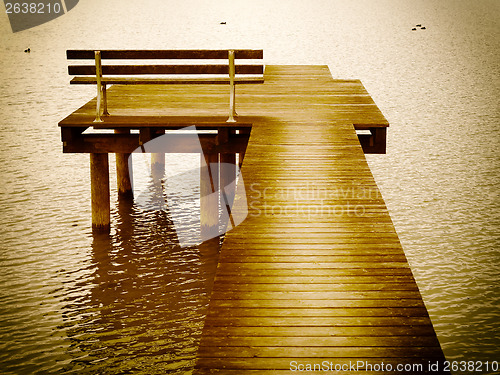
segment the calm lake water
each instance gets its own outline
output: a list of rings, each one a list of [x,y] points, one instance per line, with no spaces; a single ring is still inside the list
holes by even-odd
[[[0,372],[10,374],[49,373],[189,373],[193,365],[218,252],[218,243],[183,249],[176,245],[171,218],[162,212],[148,211],[134,205],[118,204],[112,169],[112,235],[92,237],[88,155],[63,154],[57,122],[94,96],[94,88],[69,86],[64,50],[72,48],[161,49],[188,48],[263,48],[266,64],[328,64],[334,78],[360,78],[390,123],[387,155],[369,155],[369,163],[385,199],[424,298],[442,346],[449,360],[500,361],[500,240],[499,187],[500,1],[496,0],[352,0],[163,1],[83,0],[67,15],[32,29],[13,34],[4,13],[0,22],[0,112]],[[174,174],[196,166],[196,159],[180,156],[168,160],[167,172]],[[412,31],[417,23],[427,28]],[[31,54],[22,53],[30,46]]]

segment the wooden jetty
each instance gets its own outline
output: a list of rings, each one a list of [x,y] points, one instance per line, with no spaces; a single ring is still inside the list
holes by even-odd
[[[208,160],[234,160],[234,153],[245,154],[242,169],[244,186],[239,185],[232,212],[249,212],[246,220],[225,235],[195,368],[194,374],[286,374],[310,370],[319,373],[410,374],[443,373],[443,353],[387,209],[364,156],[364,152],[385,153],[388,123],[359,80],[334,80],[327,66],[266,66],[263,84],[238,87],[237,99],[239,116],[235,125],[224,122],[226,88],[219,86],[180,86],[176,85],[126,86],[117,85],[108,90],[109,106],[116,112],[99,124],[93,123],[96,103],[91,101],[61,122],[65,152],[128,153],[146,137],[188,124],[195,124],[201,129],[216,129],[219,134],[200,136]],[[81,128],[116,129],[120,134],[84,134]],[[139,129],[141,134],[131,134],[128,129]],[[357,134],[356,130],[365,130],[367,134]]]
[[[266,66],[265,85],[248,88],[248,113],[265,116],[253,125],[242,169],[250,213],[243,223],[226,234],[222,249],[198,356],[195,374],[287,374],[302,370],[338,370],[342,373],[441,373],[443,354],[389,214],[369,168],[355,129],[369,129],[380,138],[370,139],[377,152],[385,152],[385,130],[388,124],[359,80],[333,80],[327,66]],[[233,211],[242,210],[237,196]]]

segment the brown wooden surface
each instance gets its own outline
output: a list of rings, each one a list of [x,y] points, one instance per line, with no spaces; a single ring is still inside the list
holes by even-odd
[[[145,93],[149,87],[153,92],[159,90],[159,86],[138,86],[136,90],[124,90],[127,86],[116,85],[107,91],[111,93],[111,100],[117,104],[121,102],[121,106],[115,108],[111,116],[102,116],[103,123],[93,123],[95,117],[92,113],[95,109],[95,103],[94,99],[59,122],[59,126],[63,128],[79,128],[91,126],[95,129],[113,129],[122,127],[126,128],[139,129],[147,127],[154,128],[177,129],[194,125],[201,130],[212,130],[222,127],[234,129],[251,128],[254,117],[240,116],[237,123],[226,123],[227,115],[222,115],[218,111],[211,116],[203,115],[193,115],[194,109],[186,108],[186,115],[179,116],[180,109],[175,107],[179,105],[175,96],[170,96],[172,102],[168,102],[170,92],[165,92],[166,97],[152,95],[149,100],[161,100],[165,106],[161,108],[154,102],[149,102]],[[118,95],[134,95],[133,91],[137,91],[136,107],[134,111],[134,103],[129,102],[130,97],[125,97],[118,101]],[[194,95],[188,103],[194,105],[195,101]],[[201,94],[199,100],[207,100]],[[144,92],[144,96],[140,93]]]
[[[104,59],[208,59],[228,59],[228,50],[101,50],[101,58]],[[263,59],[263,50],[237,49],[235,52],[235,59]],[[93,60],[95,57],[94,50],[67,50],[67,58],[80,60],[83,59],[89,59]]]
[[[151,75],[156,74],[167,75],[178,74],[182,75],[201,74],[212,74],[227,75],[229,72],[229,65],[202,64],[192,65],[182,65],[178,64],[174,65],[154,64],[156,65],[102,65],[102,75]],[[96,75],[96,69],[95,65],[70,65],[67,72],[71,75]],[[235,65],[236,74],[263,74],[263,65]]]
[[[340,364],[359,361],[396,365],[422,363],[427,371],[428,362],[444,360],[443,354],[383,199],[374,180],[355,132],[355,123],[361,128],[384,127],[389,125],[358,80],[333,80],[327,67],[267,67],[264,85],[240,90],[240,114],[260,117],[254,119],[242,169],[248,206],[243,205],[241,185],[238,189],[233,213],[249,208],[248,217],[242,224],[226,234],[221,253],[194,374],[272,374],[291,373],[291,361],[304,364],[320,364],[324,361]]]
[[[91,195],[92,221],[92,226],[94,231],[108,231],[110,226],[110,197],[109,193],[110,189],[109,184],[109,167],[108,154],[104,153],[91,153],[90,158]]]
[[[229,84],[230,80],[226,77],[202,78],[146,78],[124,77],[102,77],[101,82],[104,84],[134,84],[138,85],[149,84],[156,84],[154,85],[163,84]],[[236,76],[234,82],[236,84],[248,84],[263,83],[264,80],[263,76],[253,76],[244,77]],[[95,77],[74,77],[70,82],[70,84],[96,84],[97,80]]]
[[[133,177],[133,172],[131,168],[129,168],[129,161],[130,153],[116,153],[115,156],[116,161],[117,189],[119,197],[126,197],[133,198],[133,189],[132,185]],[[129,129],[120,128],[114,130],[115,134],[128,134],[130,133]]]
[[[387,127],[389,124],[359,80],[333,80],[331,76],[317,75],[315,71],[329,71],[327,66],[266,66],[265,75],[265,83],[260,85],[242,85],[237,88],[237,110],[240,115],[236,124],[226,124],[227,114],[228,88],[222,85],[115,85],[107,90],[108,100],[111,116],[103,117],[103,123],[93,123],[95,116],[95,98],[63,119],[59,124],[62,128],[73,127],[86,127],[105,128],[128,127],[135,129],[146,127],[177,128],[197,124],[198,129],[214,129],[220,127],[242,128],[250,126],[257,121],[272,121],[279,129],[281,112],[293,112],[295,116],[295,129],[302,130],[304,118],[308,117],[314,108],[328,109],[321,123],[338,123],[353,124],[356,129],[365,129]],[[271,127],[261,136],[273,135],[283,137]],[[314,101],[310,108],[303,105],[308,102]],[[296,74],[303,74],[303,78],[299,79]],[[321,136],[333,136],[323,132]],[[313,131],[323,131],[319,128]]]
[[[76,139],[65,141],[63,140],[63,152],[68,153],[130,153],[137,149],[142,143],[147,142],[138,134],[91,134],[79,135]],[[188,136],[187,137],[180,134],[171,134],[166,141],[165,153],[200,153],[200,143],[203,150],[218,153],[236,153],[244,151],[248,140],[248,136],[238,134],[232,135],[229,141],[225,143],[217,144],[216,139],[218,134],[207,134],[199,135],[199,142]],[[119,127],[114,130],[120,129]]]
[[[93,124],[95,98],[59,123],[70,149],[87,126],[96,130],[122,128],[141,129],[141,136],[158,128],[166,129],[198,124],[200,129],[251,129],[241,173],[244,177],[248,207],[243,203],[241,184],[238,189],[232,211],[233,215],[249,210],[246,220],[227,234],[222,249],[195,370],[195,374],[290,374],[290,361],[313,364],[325,361],[341,364],[357,361],[398,365],[443,360],[443,354],[383,199],[368,166],[355,129],[387,128],[388,123],[359,80],[333,80],[327,66],[266,66],[264,84],[237,87],[239,123],[227,125],[227,89],[219,85],[191,86],[113,86],[108,91],[108,100],[114,112],[100,124]],[[98,135],[100,150],[105,149],[104,137]],[[139,140],[126,138],[130,147]],[[384,371],[362,371],[363,375]],[[393,370],[393,374],[411,373]]]
[[[96,122],[101,122],[101,91],[103,96],[104,107],[102,112],[102,116],[109,116],[107,96],[107,84],[134,85],[152,84],[156,85],[165,84],[188,84],[198,86],[204,84],[230,84],[230,120],[234,123],[235,107],[235,84],[258,84],[263,83],[264,66],[262,62],[263,50],[143,50],[109,50],[103,51],[81,50],[67,50],[67,57],[71,60],[91,60],[89,64],[83,65],[74,64],[68,66],[68,74],[78,76],[71,80],[71,84],[97,84],[98,98],[96,102]],[[120,59],[126,61],[126,64],[111,65],[101,63],[103,59]],[[179,59],[190,60],[190,64],[178,64],[164,63],[170,59]],[[248,59],[259,60],[251,64],[235,63],[241,59]],[[130,61],[141,60],[141,64],[130,65]],[[158,61],[154,64],[143,63],[152,60]],[[225,63],[214,63],[214,58],[217,62],[223,59]],[[204,59],[204,61],[193,64],[198,59]]]

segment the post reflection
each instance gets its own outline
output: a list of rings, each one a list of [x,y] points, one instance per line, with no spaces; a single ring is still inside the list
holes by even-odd
[[[212,240],[195,247],[180,248],[171,219],[166,211],[147,211],[139,209],[131,200],[121,199],[118,204],[113,220],[116,231],[109,234],[94,234],[90,255],[92,264],[91,275],[76,285],[73,295],[80,293],[79,299],[67,299],[64,313],[68,335],[71,341],[70,353],[74,359],[65,367],[68,371],[108,373],[133,373],[140,371],[147,373],[184,373],[192,368],[204,320],[204,316],[218,259],[219,238]]]

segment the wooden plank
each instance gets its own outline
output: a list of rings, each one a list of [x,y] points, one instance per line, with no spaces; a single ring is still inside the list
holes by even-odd
[[[288,346],[299,347],[384,347],[435,347],[440,345],[435,336],[381,336],[375,337],[371,336],[347,337],[320,337],[314,336],[288,337],[284,336],[280,337],[256,336],[244,337],[219,337],[205,336],[203,342],[204,346],[211,347],[217,346],[224,347],[284,347]]]
[[[366,274],[368,275],[348,276],[274,276],[256,275],[250,276],[232,275],[219,275],[217,278],[218,281],[224,284],[230,283],[234,285],[237,284],[249,284],[253,283],[258,284],[294,284],[298,283],[307,285],[322,284],[337,284],[341,285],[345,284],[356,285],[362,284],[383,283],[395,283],[402,284],[409,283],[413,285],[415,282],[414,278],[410,275],[397,276],[393,275],[378,275]]]
[[[262,291],[236,291],[226,290],[222,291],[218,288],[214,287],[211,300],[242,300],[246,299],[253,300],[292,300],[296,299],[305,300],[336,300],[369,299],[374,300],[378,299],[382,300],[399,299],[410,299],[421,298],[418,290],[402,291],[334,291],[307,291],[303,292],[281,291],[264,292]]]
[[[195,125],[198,130],[214,130],[220,127],[225,127],[233,129],[250,128],[252,125],[252,118],[244,117],[240,118],[236,123],[226,123],[227,116],[159,116],[137,115],[127,116],[115,115],[107,117],[103,117],[103,123],[92,123],[96,116],[91,113],[87,112],[75,113],[58,122],[60,127],[75,127],[79,128],[92,126],[96,129],[113,129],[122,127],[132,129],[138,129],[146,127],[153,127],[169,129],[177,129]]]
[[[381,249],[374,248],[370,249],[361,249],[356,246],[353,248],[352,244],[350,249],[315,250],[313,256],[328,257],[337,257],[337,259],[342,260],[349,257],[360,257],[359,260],[363,259],[369,261],[374,256],[382,257],[395,256],[401,256],[401,249],[395,245],[393,248],[385,248],[385,246]],[[268,248],[255,248],[251,245],[245,244],[234,244],[234,257],[245,257],[245,256],[260,257],[262,262],[266,256],[267,257],[280,256],[297,257],[299,262],[302,256],[311,256],[311,250],[289,249],[285,246],[271,246]],[[227,258],[221,258],[221,260],[230,261],[233,257],[229,257]],[[248,248],[247,252],[245,248]]]
[[[379,284],[371,283],[337,284],[323,284],[319,283],[305,284],[295,283],[297,284],[271,284],[267,283],[263,284],[259,283],[249,283],[245,284],[241,283],[235,283],[228,286],[223,286],[220,282],[215,286],[214,290],[220,290],[234,292],[245,292],[249,291],[262,292],[273,292],[277,291],[282,292],[323,292],[346,291],[402,291],[407,290],[414,291],[418,289],[415,283],[387,283]]]
[[[362,262],[367,263],[396,262],[407,262],[406,257],[402,254],[391,254],[383,256],[373,255],[356,255],[352,256],[340,255],[295,255],[291,256],[287,255],[263,255],[259,256],[251,255],[243,255],[239,254],[239,256],[230,256],[228,255],[219,260],[229,263],[289,263],[293,264],[298,263],[303,264],[334,263],[338,262],[349,263],[355,263]]]
[[[81,134],[68,141],[63,143],[63,153],[131,153],[141,146],[140,134]],[[241,137],[237,136],[230,142],[218,145],[216,143],[216,135],[207,134],[198,136],[198,140],[194,140],[189,136],[185,136],[181,134],[171,134],[165,141],[163,145],[165,153],[200,153],[200,144],[203,150],[216,152],[239,152],[245,149],[246,141],[244,136]]]
[[[236,327],[232,326],[220,327],[207,327],[204,328],[204,333],[203,337],[218,337],[227,338],[232,337],[236,338],[267,337],[315,337],[319,338],[328,337],[409,337],[423,337],[430,336],[436,338],[434,331],[431,326],[412,326],[408,327],[402,326],[385,327],[380,326],[338,327],[309,327],[305,329],[302,327],[282,327],[276,326],[271,329],[268,327]]]
[[[409,316],[428,316],[426,309],[423,307],[374,307],[370,308],[356,307],[337,307],[315,308],[272,308],[254,307],[250,308],[240,307],[218,307],[211,310],[211,316],[225,315],[235,317],[350,317],[363,317],[374,316],[378,317]]]
[[[184,65],[178,64],[176,65],[102,65],[102,75],[149,75],[158,74],[167,75],[178,74],[182,75],[203,74],[223,74],[227,75],[229,72],[229,65],[217,65],[213,64],[203,65]],[[94,65],[68,65],[68,71],[69,75],[96,75],[96,69]],[[239,65],[235,65],[236,74],[257,74],[262,75],[264,71],[263,65]]]
[[[382,346],[376,347],[318,347],[314,346],[304,347],[287,346],[285,347],[262,347],[258,346],[246,347],[239,345],[233,349],[222,347],[208,347],[202,346],[198,353],[198,358],[267,358],[271,357],[278,358],[291,358],[295,359],[304,358],[313,358],[317,357],[322,358],[385,358],[434,358],[436,350],[439,350],[439,346],[413,347],[386,347]]]
[[[103,77],[100,81],[104,84],[134,84],[138,85],[149,84],[205,84],[229,84],[230,82],[229,78],[224,77],[214,78],[146,78],[124,77]],[[260,84],[265,82],[263,76],[251,77],[241,77],[237,76],[234,80],[235,84]],[[97,81],[95,77],[80,77],[73,77],[69,84],[96,84]]]
[[[375,264],[368,262],[357,262],[345,263],[340,261],[338,262],[328,262],[304,264],[298,263],[279,263],[275,262],[261,263],[220,263],[219,267],[222,273],[229,269],[231,269],[237,272],[245,272],[258,270],[263,273],[267,270],[275,272],[281,270],[302,270],[310,275],[320,274],[319,270],[328,270],[327,272],[332,272],[332,270],[343,269],[352,271],[356,269],[363,270],[367,270],[367,272],[373,272],[372,270],[379,268],[382,269],[391,269],[391,272],[397,272],[397,268],[408,268],[408,264],[405,262],[379,262]]]
[[[228,50],[193,50],[188,49],[184,50],[101,50],[101,59],[181,59],[185,60],[192,59],[203,59],[207,60],[214,59],[228,59]],[[235,49],[235,59],[263,59],[263,50],[241,49]],[[67,50],[66,54],[68,59],[94,59],[94,50]]]
[[[242,308],[253,308],[272,309],[276,308],[283,309],[316,309],[333,308],[337,309],[374,308],[389,308],[393,309],[397,308],[420,307],[424,306],[420,297],[400,299],[355,299],[353,297],[347,299],[325,300],[305,299],[301,300],[285,299],[270,300],[268,299],[250,299],[240,300],[220,299],[211,301],[212,306],[216,309],[223,308],[229,308],[233,309]]]
[[[409,267],[393,268],[383,267],[385,268],[375,268],[370,264],[366,267],[352,268],[354,267],[336,268],[328,267],[311,269],[311,268],[281,268],[271,267],[267,268],[259,267],[237,267],[237,264],[226,265],[221,263],[217,271],[217,275],[230,275],[253,276],[259,275],[264,276],[284,276],[297,277],[295,276],[312,277],[349,276],[384,275],[411,275],[411,271]]]

